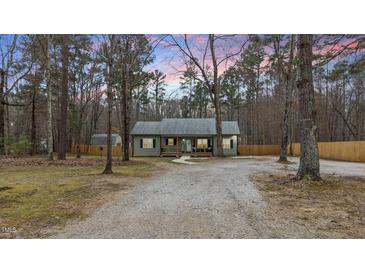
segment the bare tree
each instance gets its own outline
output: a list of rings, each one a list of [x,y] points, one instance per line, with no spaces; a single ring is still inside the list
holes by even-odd
[[[165,81],[166,75],[160,71],[156,69],[153,73],[152,85],[152,89],[155,105],[155,116],[157,120],[161,119],[161,106],[164,94],[165,88]]]
[[[32,156],[36,154],[37,152],[37,145],[36,136],[37,132],[36,117],[36,100],[38,92],[38,86],[39,84],[36,78],[37,78],[36,75],[34,75],[32,80],[36,82],[31,86],[33,90],[32,94],[31,111],[31,139],[30,137],[32,148],[31,146],[30,155]]]
[[[284,112],[283,117],[282,136],[281,141],[279,162],[287,162],[287,151],[289,136],[289,117],[291,102],[291,98],[294,86],[295,74],[293,68],[294,59],[295,39],[295,35],[291,35],[290,42],[290,47],[289,60],[285,69],[281,61],[278,63],[279,69],[278,75],[279,79],[279,86],[280,88],[284,86],[283,90],[284,92]],[[284,83],[281,81],[284,80]]]
[[[299,35],[298,47],[299,67],[299,78],[297,82],[297,85],[299,93],[299,114],[301,145],[301,152],[299,169],[295,179],[299,180],[305,178],[316,180],[321,180],[320,173],[319,156],[317,138],[317,127],[315,123],[315,103],[313,82],[312,69],[312,54],[313,35]]]
[[[182,52],[184,56],[188,58],[188,63],[193,63],[197,68],[200,71],[201,77],[197,77],[196,79],[202,82],[208,89],[210,97],[215,109],[215,114],[217,137],[217,155],[222,157],[223,155],[222,121],[221,104],[221,94],[218,71],[219,66],[228,60],[240,54],[244,47],[245,43],[242,43],[237,51],[233,52],[226,52],[226,54],[218,60],[216,52],[216,43],[219,39],[224,40],[231,39],[235,35],[219,35],[209,34],[204,48],[202,54],[202,59],[199,60],[189,44],[187,35],[184,35],[181,42],[172,35],[170,36],[172,41],[171,46],[177,47]],[[210,64],[207,64],[208,51],[210,58]]]
[[[0,101],[1,99],[0,106],[0,155],[3,154],[4,154],[5,144],[4,139],[5,139],[4,120],[4,106],[5,106],[2,102],[4,99],[4,95],[5,77],[5,71],[2,69],[0,69]]]
[[[63,132],[59,127],[60,118],[68,117],[66,127],[68,146],[75,145],[79,158],[83,143],[90,144],[91,136],[107,127],[108,106],[112,106],[111,125],[118,126],[124,144],[130,143],[130,130],[136,120],[148,120],[178,117],[215,117],[218,131],[220,131],[217,121],[237,119],[240,127],[242,143],[255,144],[281,144],[281,160],[285,160],[288,142],[297,142],[304,136],[301,132],[302,119],[295,79],[298,73],[297,51],[291,35],[210,35],[194,36],[184,35],[164,36],[130,35],[115,35],[113,51],[108,59],[111,35],[102,36],[108,47],[107,54],[99,60],[103,52],[101,44],[95,41],[99,36],[69,35],[69,99],[67,115],[61,114],[61,95],[65,88],[63,77],[67,75],[62,64],[62,35],[55,39],[53,35],[0,35],[0,150],[2,154],[13,153],[12,147],[23,137],[31,141],[32,154],[43,151],[36,146],[48,140],[49,155],[61,145],[58,141]],[[342,141],[363,140],[365,136],[365,74],[365,35],[314,35],[313,40],[313,70],[312,75],[315,101],[317,136],[318,141]],[[162,38],[174,51],[170,65],[174,65],[178,54],[187,69],[176,67],[177,73],[184,73],[180,86],[184,96],[177,90],[171,90],[171,86],[163,92],[160,84],[153,81],[153,72],[157,66],[146,66],[155,60],[153,50]],[[246,39],[247,45],[238,57],[233,57],[239,50]],[[124,145],[124,160],[128,160],[129,145]],[[90,60],[87,53],[88,48],[97,55]],[[93,62],[99,72],[91,73]],[[108,93],[112,95],[111,104],[107,97]],[[279,37],[276,46],[273,37]],[[172,80],[169,74],[165,82]],[[110,59],[112,63],[107,74]],[[105,77],[101,74],[105,67]],[[162,60],[160,55],[156,60]]]
[[[47,117],[48,115],[47,124],[47,148],[48,160],[52,161],[53,159],[53,121],[52,102],[53,98],[51,89],[50,74],[50,36],[48,33],[46,36],[46,56],[45,60],[46,64],[45,72],[45,76],[47,95]]]
[[[124,68],[123,79],[122,103],[123,115],[123,149],[123,160],[128,162],[129,158],[129,154],[130,132],[130,100],[131,96],[130,87],[130,64],[127,62],[125,62],[123,68]],[[127,50],[128,48],[128,41],[127,43]]]
[[[94,89],[96,90],[93,90],[91,95],[92,99],[91,105],[90,122],[89,129],[89,133],[86,141],[87,145],[90,145],[90,143],[93,133],[96,131],[98,122],[104,110],[102,103],[101,105],[102,97],[102,93],[98,91],[100,90],[98,89]]]
[[[68,83],[69,61],[69,39],[68,35],[63,35],[62,38],[62,89],[60,101],[59,124],[59,139],[58,160],[66,160],[67,138],[67,120],[68,98]]]
[[[11,93],[18,85],[29,73],[33,66],[33,62],[31,59],[28,65],[27,57],[21,54],[20,55],[19,60],[15,60],[18,37],[17,35],[14,35],[11,43],[8,49],[4,53],[2,46],[0,45],[1,60],[0,77],[0,154],[4,154],[6,152],[5,141],[6,138],[5,133],[5,122],[6,120],[7,138],[10,134],[10,129],[9,106],[19,106],[23,107],[30,104],[32,102],[24,103],[13,102],[7,99]],[[11,82],[9,80],[11,76]],[[6,113],[6,119],[4,118]]]
[[[108,105],[107,112],[107,159],[105,168],[103,174],[113,174],[112,167],[112,119],[113,97],[113,80],[112,76],[113,72],[113,56],[115,49],[115,35],[108,35],[108,40],[110,41],[105,41],[104,46],[104,55],[106,63],[106,70],[105,75],[107,87],[107,101]]]
[[[120,63],[121,79],[119,87],[120,87],[122,119],[123,145],[123,161],[129,161],[130,128],[130,112],[132,100],[132,91],[140,85],[140,76],[143,72],[144,67],[153,61],[153,57],[152,55],[155,49],[163,39],[164,36],[158,38],[151,42],[147,39],[145,35],[120,35],[118,40]]]

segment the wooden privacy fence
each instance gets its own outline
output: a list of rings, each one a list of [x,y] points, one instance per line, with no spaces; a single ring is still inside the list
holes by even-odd
[[[90,145],[80,144],[80,148],[81,154],[85,154],[99,156],[106,156],[107,152],[107,146],[105,145]],[[112,149],[112,153],[113,157],[121,157],[122,155],[123,147],[121,146],[113,146]],[[76,145],[73,145],[71,148],[71,153],[76,153]]]
[[[365,141],[347,141],[345,142],[319,142],[318,144],[319,150],[319,154],[320,158],[334,160],[348,161],[359,162],[365,162]],[[300,156],[300,143],[296,143],[292,145],[292,150],[293,156]]]
[[[279,155],[280,153],[280,146],[278,145],[238,145],[238,151],[239,155],[247,156],[250,155]]]
[[[319,154],[320,158],[324,159],[346,161],[361,162],[365,162],[365,141],[348,141],[344,142],[318,142]],[[280,145],[238,145],[238,151],[240,155],[280,155]],[[292,156],[300,156],[300,143],[294,143],[288,147],[288,154],[292,153]]]

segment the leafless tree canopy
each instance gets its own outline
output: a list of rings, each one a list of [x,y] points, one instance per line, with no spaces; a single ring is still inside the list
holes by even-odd
[[[0,35],[0,150],[2,154],[12,154],[12,145],[22,139],[28,140],[31,154],[48,152],[50,160],[54,151],[62,153],[74,146],[90,143],[91,136],[95,133],[120,133],[126,143],[130,142],[130,131],[137,120],[159,120],[166,117],[215,117],[218,130],[221,120],[237,120],[241,131],[240,142],[244,144],[282,144],[282,148],[286,148],[286,144],[300,141],[299,95],[297,85],[299,59],[297,49],[298,37],[294,35],[214,35],[99,35]],[[365,35],[314,35],[313,40],[313,79],[317,133],[318,141],[365,140]],[[128,145],[123,157],[128,161]],[[171,52],[169,57],[161,56],[167,52]],[[165,58],[171,61],[162,64]],[[78,149],[77,157],[81,156]]]

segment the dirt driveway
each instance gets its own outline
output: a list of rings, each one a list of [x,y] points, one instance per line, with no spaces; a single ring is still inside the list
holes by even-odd
[[[264,157],[258,157],[251,159],[211,160],[195,165],[171,165],[170,170],[161,175],[151,178],[146,182],[118,195],[116,200],[95,211],[89,218],[77,223],[70,224],[55,238],[313,238],[314,236],[306,227],[292,220],[277,217],[270,210],[249,178],[252,174],[263,171],[277,171],[281,169],[296,169],[298,164],[285,166],[275,163],[276,158]],[[336,173],[342,175],[352,175],[365,176],[365,164],[360,164],[329,161],[321,161],[322,173]]]

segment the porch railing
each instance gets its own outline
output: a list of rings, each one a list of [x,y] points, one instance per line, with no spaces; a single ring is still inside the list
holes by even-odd
[[[213,154],[213,147],[203,148],[198,148],[194,147],[193,146],[191,155],[194,156],[212,156]]]
[[[165,156],[170,155],[177,156],[181,154],[181,149],[177,146],[161,146],[161,154],[162,156],[167,155]]]

